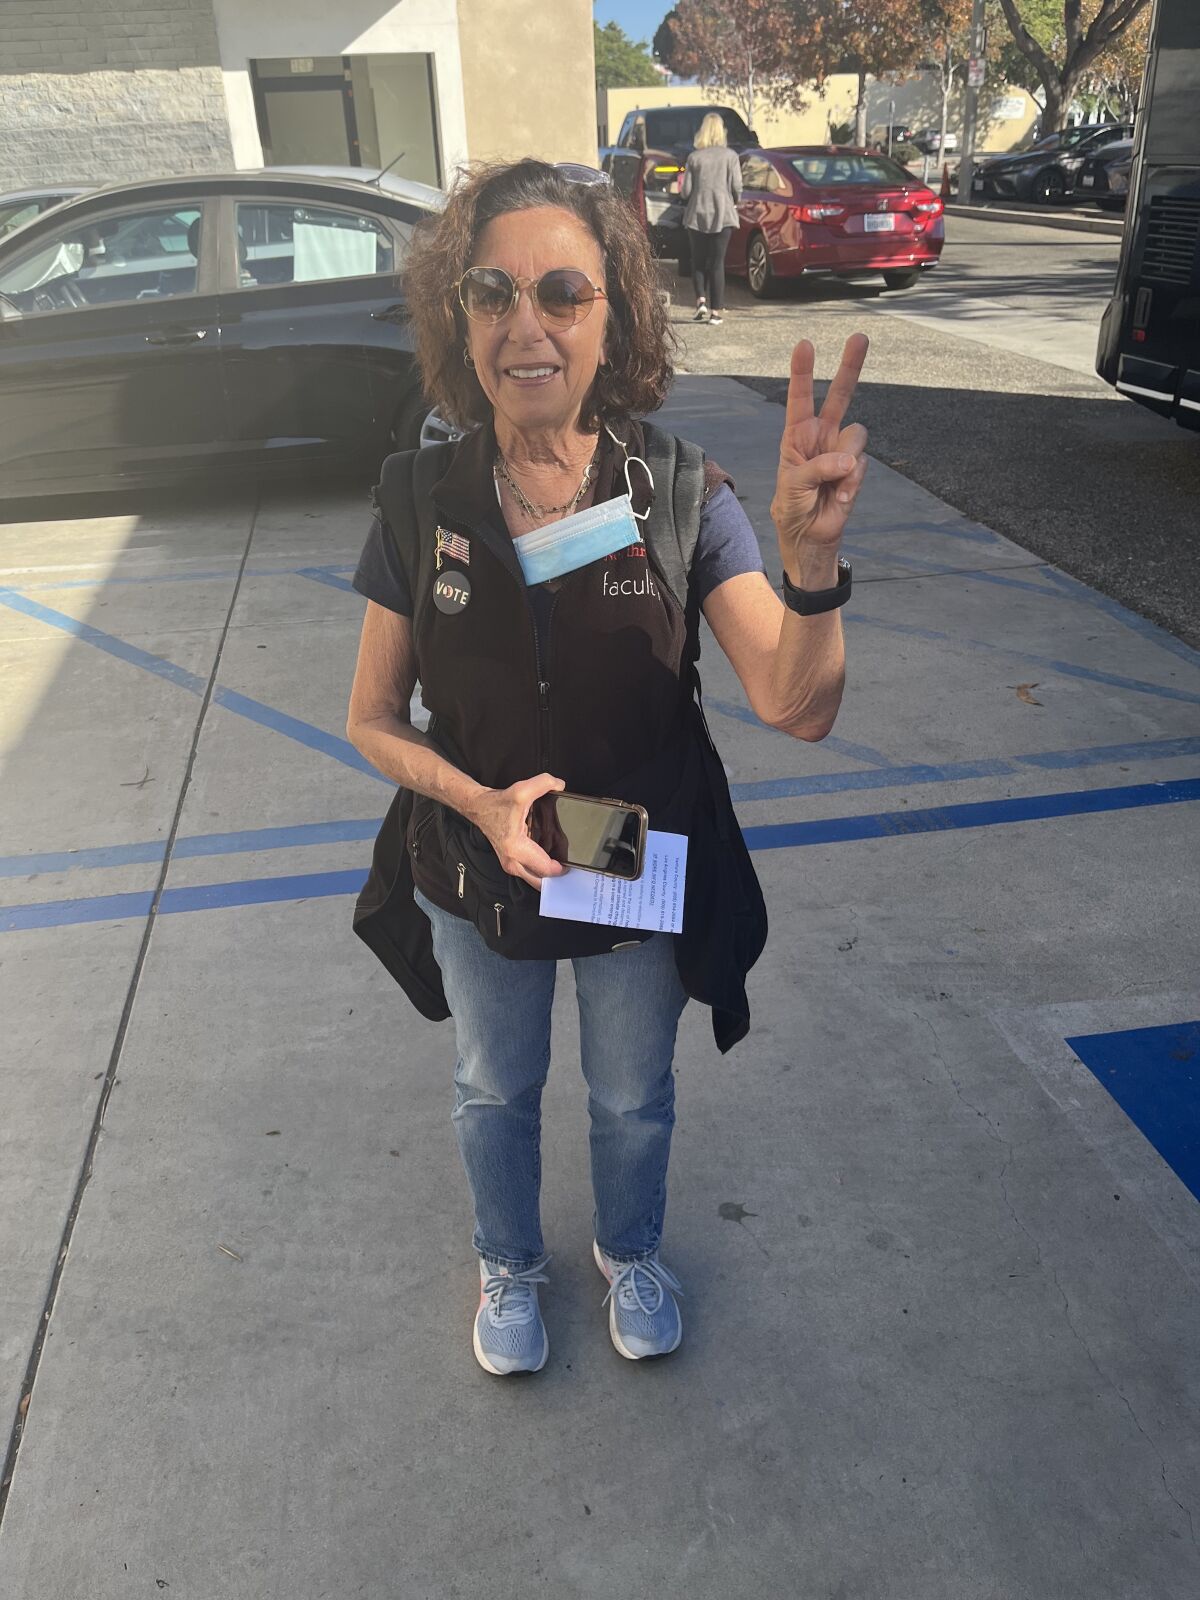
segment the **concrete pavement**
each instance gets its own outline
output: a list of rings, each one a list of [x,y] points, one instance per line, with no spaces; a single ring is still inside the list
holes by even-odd
[[[142,1592],[208,1600],[699,1596],[699,1600],[1190,1600],[1200,1584],[1197,1321],[1200,1287],[1195,901],[1200,656],[876,461],[851,535],[850,688],[833,736],[809,747],[759,727],[711,639],[702,660],[709,712],[768,898],[773,936],[752,980],[753,1034],[730,1058],[716,1057],[705,1013],[684,1014],[666,1259],[684,1279],[685,1346],[668,1362],[637,1368],[610,1348],[589,1246],[586,1123],[568,969],[562,975],[544,1133],[551,1364],[537,1380],[503,1384],[478,1371],[468,1341],[476,1293],[467,1199],[449,1126],[452,1033],[421,1021],[349,932],[350,897],[389,794],[340,738],[362,606],[346,584],[365,529],[365,498],[325,491],[2,529],[5,847],[0,944],[6,1116],[0,1129],[0,1408],[12,1419],[35,1377],[0,1529],[0,1593],[15,1600],[121,1600]],[[695,376],[679,380],[665,419],[731,470],[772,564],[767,509],[781,412],[740,382]]]
[[[821,372],[831,372],[847,334],[863,328],[873,344],[859,389],[858,417],[869,428],[872,453],[972,517],[1200,648],[1200,542],[1195,537],[1200,491],[1200,437],[1153,415],[1103,384],[1090,367],[1101,311],[1110,289],[1118,246],[1110,240],[954,218],[940,266],[911,291],[885,292],[881,280],[844,284],[822,279],[805,280],[778,302],[755,302],[743,283],[732,282],[729,314],[720,329],[690,323],[690,286],[675,282],[683,364],[692,372],[741,376],[769,397],[782,398],[792,346],[803,335],[815,340]]]

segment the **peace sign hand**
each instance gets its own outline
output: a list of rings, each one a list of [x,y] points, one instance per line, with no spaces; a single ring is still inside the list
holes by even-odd
[[[813,391],[814,347],[807,339],[799,342],[793,351],[784,431],[781,443],[776,489],[771,508],[785,562],[798,556],[801,543],[835,551],[866,472],[866,429],[859,425],[841,426],[870,345],[866,335],[858,332],[847,339],[838,372],[831,383],[819,416],[814,414]]]

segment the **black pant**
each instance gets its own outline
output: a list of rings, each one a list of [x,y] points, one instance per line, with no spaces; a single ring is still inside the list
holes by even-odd
[[[725,280],[725,256],[733,229],[727,228],[717,233],[705,233],[689,228],[687,232],[691,250],[694,289],[697,300],[706,296],[706,283],[709,292],[707,298],[710,311],[720,311],[723,307]]]

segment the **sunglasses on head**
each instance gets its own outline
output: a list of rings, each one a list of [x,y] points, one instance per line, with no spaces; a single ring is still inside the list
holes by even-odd
[[[527,288],[534,309],[543,324],[559,328],[568,327],[584,319],[597,299],[607,299],[605,291],[593,283],[583,272],[568,268],[552,269],[537,279],[514,278],[504,269],[489,267],[472,267],[465,272],[458,283],[459,301],[465,313],[474,321],[486,324],[497,324],[515,308],[520,291]]]

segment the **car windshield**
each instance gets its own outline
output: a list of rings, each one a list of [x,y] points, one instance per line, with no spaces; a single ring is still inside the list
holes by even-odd
[[[892,186],[911,183],[912,179],[898,164],[885,157],[851,152],[800,156],[792,158],[791,166],[804,182],[815,187],[846,185],[880,185]]]

